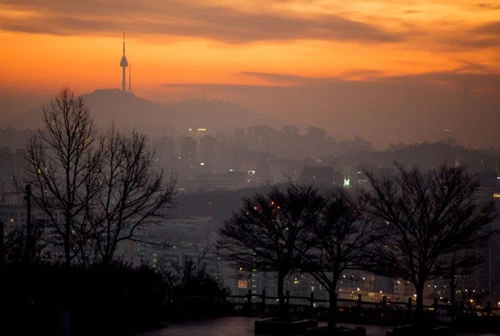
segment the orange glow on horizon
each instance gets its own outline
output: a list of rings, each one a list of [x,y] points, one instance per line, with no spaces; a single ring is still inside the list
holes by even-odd
[[[133,88],[139,94],[160,94],[173,88],[165,88],[161,84],[205,84],[270,85],[297,85],[294,79],[307,78],[313,79],[338,78],[349,80],[368,80],[379,77],[458,70],[467,62],[480,64],[499,72],[498,47],[485,44],[497,35],[493,29],[483,31],[478,27],[489,24],[498,18],[499,10],[489,10],[488,6],[478,7],[473,1],[425,1],[413,6],[400,4],[391,0],[365,0],[352,2],[341,8],[329,1],[319,1],[314,6],[303,2],[285,2],[271,6],[270,15],[275,15],[279,9],[291,18],[309,19],[315,15],[344,15],[354,29],[367,29],[368,24],[373,25],[373,34],[391,34],[399,39],[362,40],[364,37],[330,39],[313,37],[263,39],[241,43],[214,40],[205,36],[168,34],[162,37],[159,33],[127,32],[127,57],[131,65]],[[0,42],[6,47],[0,55],[0,64],[3,81],[0,88],[31,90],[50,93],[67,84],[82,93],[105,87],[121,87],[121,73],[119,65],[121,54],[121,30],[112,35],[108,32],[92,31],[62,35],[29,32],[1,25]],[[0,4],[0,17],[13,22],[50,18],[50,9],[37,11],[33,9]],[[236,15],[259,14],[260,5],[241,1],[216,1],[219,6],[227,6],[229,12],[237,9]],[[476,40],[471,40],[471,48],[467,47],[466,42],[476,30],[482,32],[485,46],[473,47]],[[251,73],[272,74],[291,76],[283,80],[247,75]],[[136,21],[154,26],[155,22],[144,20],[145,14],[138,14]],[[321,26],[316,33],[305,30],[305,34],[323,34]],[[85,19],[92,18],[92,13],[87,13]],[[350,37],[351,31],[346,29],[345,34]],[[228,25],[227,29],[239,30]]]

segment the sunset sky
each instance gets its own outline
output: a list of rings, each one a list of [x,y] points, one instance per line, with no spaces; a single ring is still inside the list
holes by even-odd
[[[133,90],[136,95],[158,101],[182,100],[203,95],[254,105],[269,113],[288,97],[268,98],[276,93],[289,94],[291,88],[305,88],[304,93],[315,91],[305,100],[316,101],[316,109],[328,110],[328,104],[319,103],[321,87],[327,96],[333,85],[343,85],[342,90],[358,90],[357,85],[396,85],[400,82],[424,83],[429,88],[463,92],[466,85],[468,94],[498,94],[500,87],[500,3],[462,0],[365,0],[361,1],[303,0],[144,0],[99,0],[77,1],[35,0],[1,0],[0,5],[0,67],[2,92],[26,92],[49,96],[66,84],[82,94],[98,88],[118,88],[121,84],[120,60],[121,56],[122,32],[126,33],[127,57],[131,65]],[[300,112],[296,111],[292,119],[301,120]]]

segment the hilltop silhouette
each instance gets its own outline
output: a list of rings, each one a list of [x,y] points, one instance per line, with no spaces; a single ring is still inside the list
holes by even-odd
[[[209,99],[203,98],[163,105],[138,97],[131,93],[121,91],[117,89],[101,89],[82,96],[90,112],[98,127],[107,127],[113,123],[117,128],[134,129],[139,130],[152,136],[163,135],[175,136],[183,133],[190,128],[207,128],[211,133],[222,132],[230,132],[235,128],[245,128],[249,126],[258,124],[277,125],[278,121],[260,114],[241,105],[234,103],[217,99]],[[8,126],[19,129],[28,128],[32,129],[37,127],[41,121],[42,111],[42,106],[38,106],[18,117],[6,122]]]

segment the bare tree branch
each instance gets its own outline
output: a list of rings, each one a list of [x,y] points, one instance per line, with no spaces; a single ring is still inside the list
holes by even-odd
[[[222,237],[218,243],[218,248],[222,256],[232,261],[237,268],[254,269],[262,271],[278,271],[278,293],[282,317],[286,313],[284,302],[283,284],[284,278],[291,270],[300,268],[306,260],[306,255],[314,244],[312,228],[318,219],[325,204],[325,198],[319,195],[317,190],[311,187],[298,186],[291,183],[286,186],[286,191],[274,186],[267,194],[258,193],[250,198],[244,199],[242,208],[229,219],[220,231]]]
[[[115,129],[111,128],[100,140],[102,154],[100,188],[95,203],[95,207],[91,210],[93,218],[98,245],[97,249],[104,264],[109,264],[112,260],[119,243],[126,240],[134,240],[137,228],[149,224],[156,218],[161,218],[162,210],[171,202],[175,192],[175,178],[171,177],[169,181],[164,182],[163,173],[154,171],[154,153],[149,149],[148,138],[136,132],[126,136]]]
[[[83,102],[82,97],[76,96],[67,88],[63,88],[43,111],[43,126],[29,142],[27,150],[24,184],[30,184],[32,188],[33,200],[46,215],[55,234],[63,244],[65,265],[69,267],[76,251],[80,248],[76,246],[75,231],[82,231],[84,225],[83,214],[95,192],[99,160],[94,151],[96,132],[88,111]]]
[[[415,168],[407,169],[397,164],[398,173],[396,177],[380,179],[368,172],[367,173],[372,189],[364,195],[370,206],[369,211],[375,220],[375,233],[370,248],[372,253],[365,256],[365,266],[377,273],[409,280],[414,285],[417,295],[417,317],[421,321],[423,314],[423,291],[424,283],[437,277],[449,276],[451,270],[474,265],[478,260],[470,257],[470,251],[484,243],[490,232],[488,227],[497,214],[492,203],[481,204],[477,198],[478,184],[475,179],[462,168],[449,167],[445,165],[425,173]],[[452,257],[453,262],[448,262],[448,257]]]

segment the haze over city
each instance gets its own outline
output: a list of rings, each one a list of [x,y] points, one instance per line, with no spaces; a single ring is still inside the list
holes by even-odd
[[[348,2],[283,0],[275,2],[226,0],[202,1],[107,1],[67,2],[5,0],[0,5],[0,40],[4,47],[0,57],[2,80],[0,84],[1,120],[10,120],[47,101],[63,86],[69,86],[79,94],[92,93],[95,89],[121,88],[121,70],[118,65],[122,47],[122,32],[126,32],[127,54],[132,76],[132,90],[137,97],[163,104],[199,98],[218,99],[243,105],[251,111],[286,124],[321,127],[336,140],[361,136],[380,148],[400,142],[409,143],[440,140],[451,137],[467,147],[498,147],[500,139],[497,129],[500,119],[499,5],[493,2],[461,1],[417,1],[370,0]]]
[[[270,335],[447,336],[498,335],[500,317],[500,0],[90,0],[84,1],[0,0],[0,285],[1,335],[230,335],[239,336]]]

